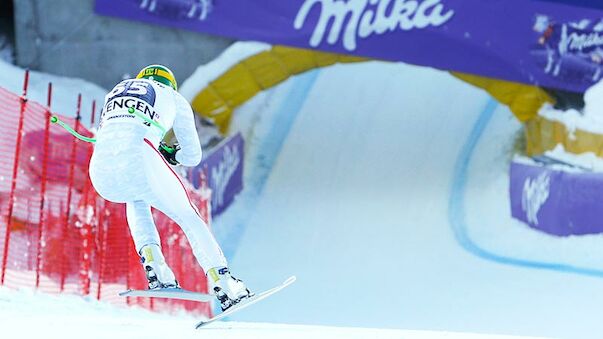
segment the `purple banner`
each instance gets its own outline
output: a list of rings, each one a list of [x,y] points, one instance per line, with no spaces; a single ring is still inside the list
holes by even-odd
[[[532,227],[550,234],[561,236],[603,233],[603,173],[577,172],[567,172],[539,165],[534,165],[512,162],[510,170],[510,195],[512,216],[526,223]]]
[[[601,69],[603,58],[603,10],[590,7],[581,7],[553,2],[516,0],[255,0],[96,0],[95,11],[100,14],[235,38],[242,40],[255,40],[279,44],[409,63],[568,90],[582,91],[601,78]]]
[[[198,188],[201,184],[202,177],[205,176],[212,193],[211,207],[213,216],[221,214],[233,201],[235,197],[243,188],[243,171],[244,149],[244,141],[241,135],[237,134],[214,148],[210,153],[206,155],[198,166],[188,171],[188,178],[195,188]]]

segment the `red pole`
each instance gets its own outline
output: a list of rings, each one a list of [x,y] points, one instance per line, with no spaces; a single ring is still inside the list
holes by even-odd
[[[98,265],[98,284],[96,294],[96,299],[100,301],[102,281],[103,257],[103,253],[104,243],[105,239],[103,239],[103,226],[102,219],[103,221],[104,207],[99,211],[97,198],[95,194],[94,201],[94,214],[96,217],[96,233],[99,240],[99,247],[97,255]],[[96,116],[96,100],[92,100],[92,113],[90,116],[90,128],[94,128],[94,123]],[[92,153],[94,150],[94,146],[91,146],[90,157],[92,157]]]
[[[90,278],[92,270],[91,266],[92,254],[92,244],[94,244],[93,231],[93,226],[92,224],[94,219],[92,219],[84,225],[86,233],[85,232],[86,237],[85,241],[86,243],[84,260],[85,264],[85,272],[86,274],[84,282],[84,294],[87,295],[90,293],[91,278]],[[87,215],[88,207],[94,205],[93,218],[96,216],[96,199],[91,196],[93,189],[90,181],[86,177],[85,196],[85,210]],[[94,125],[96,106],[96,100],[92,100],[91,117],[91,129]],[[92,145],[87,145],[89,149],[87,160],[89,161],[92,156],[94,148]]]
[[[32,243],[34,239],[31,239],[31,235],[29,231],[32,227],[32,204],[29,200],[27,203],[27,214],[26,221],[24,224],[25,229],[26,227],[27,233],[28,243]],[[28,247],[25,254],[24,252],[24,255],[27,260],[27,269],[30,270],[33,265],[32,266],[33,251],[32,247],[28,246]]]
[[[132,270],[131,269],[131,256],[132,258],[131,251],[131,241],[127,241],[127,261],[126,266],[127,264],[126,281],[126,289],[130,289],[131,287],[131,283],[130,278]],[[127,305],[131,305],[131,299],[130,297],[126,297],[126,301]]]
[[[95,247],[95,259],[97,264],[96,268],[100,267],[100,253],[102,244],[101,239],[101,227],[99,210],[98,206],[99,202],[96,196],[94,196],[93,199],[94,206],[94,210],[93,214],[94,216],[95,236],[94,242],[96,246]],[[100,284],[100,275],[97,271],[97,283]],[[98,295],[98,284],[97,286],[97,297]],[[92,272],[92,267],[91,270]]]
[[[100,212],[98,218],[98,235],[100,240],[99,253],[99,265],[97,295],[97,300],[100,300],[101,296],[101,289],[103,280],[103,276],[104,264],[105,258],[104,258],[107,240],[106,232],[104,228],[104,224],[105,208],[106,206],[104,202],[100,208]]]
[[[40,195],[40,211],[39,216],[38,239],[36,266],[36,288],[38,288],[40,283],[41,245],[44,223],[44,217],[45,199],[47,176],[49,141],[50,120],[51,114],[52,82],[48,84],[47,99],[47,108],[45,112],[46,117],[44,135],[43,155],[42,162],[42,173]]]
[[[79,231],[81,238],[80,265],[79,270],[80,284],[82,295],[88,295],[90,292],[90,270],[91,250],[93,242],[91,227],[92,220],[89,220],[89,214],[88,210],[91,205],[89,200],[90,190],[87,179],[83,184],[83,188],[78,208],[82,208],[82,217],[81,221],[82,225]],[[88,160],[91,155],[91,149],[88,153]]]
[[[2,260],[2,270],[0,280],[0,284],[4,285],[8,253],[10,236],[12,225],[12,218],[15,200],[15,194],[17,181],[18,167],[23,133],[24,115],[27,103],[27,92],[29,80],[29,70],[26,70],[24,76],[23,93],[20,99],[20,113],[17,131],[17,135],[15,157],[13,167],[11,188],[8,203],[9,201],[7,220],[8,220],[4,243],[4,248]]]
[[[90,282],[88,278],[89,274],[90,246],[92,242],[90,240],[89,242],[90,230],[89,224],[87,219],[88,215],[88,185],[84,185],[79,207],[77,208],[84,208],[82,213],[83,217],[81,221],[82,225],[79,231],[81,238],[81,244],[80,259],[79,270],[80,286],[82,295],[88,295],[89,293]]]
[[[92,111],[91,116],[90,127],[93,128],[94,126],[95,120],[96,104],[96,100],[93,100],[92,105]]]
[[[84,240],[86,245],[84,249],[84,257],[83,255],[84,264],[83,271],[85,272],[84,281],[84,289],[83,294],[86,295],[90,294],[91,281],[92,265],[91,265],[94,240],[93,233],[93,224],[94,220],[97,216],[97,209],[96,198],[91,195],[93,190],[91,186],[91,182],[86,178],[84,198],[85,204],[84,208],[86,217],[88,214],[88,207],[94,205],[94,208],[92,212],[92,218],[88,223],[87,219],[84,226],[85,234],[85,238]],[[92,100],[91,117],[91,124],[91,129],[94,125],[96,106],[96,101]],[[89,145],[88,160],[91,158],[93,150],[93,145]]]
[[[63,222],[61,226],[61,237],[62,241],[61,243],[63,251],[61,252],[60,269],[61,278],[60,279],[60,292],[63,292],[66,278],[66,260],[67,256],[65,252],[66,233],[67,235],[66,229],[67,223]],[[59,215],[66,215],[66,214],[63,208],[63,202],[60,203]]]
[[[64,241],[66,236],[69,222],[70,222],[71,205],[73,184],[74,178],[74,171],[76,159],[76,150],[77,142],[76,138],[73,138],[70,159],[70,163],[68,181],[68,188],[66,206],[65,216],[63,230],[64,230],[63,239]],[[77,131],[79,130],[81,117],[80,115],[81,105],[81,94],[78,94],[77,107],[76,115],[75,130]],[[61,291],[63,291],[65,275],[61,280]],[[62,243],[65,244],[65,241]]]
[[[36,263],[36,278],[35,287],[39,289],[41,272],[42,244],[43,231],[44,223],[42,222],[39,223],[38,232],[37,242]],[[40,208],[40,218],[44,218],[44,208]]]

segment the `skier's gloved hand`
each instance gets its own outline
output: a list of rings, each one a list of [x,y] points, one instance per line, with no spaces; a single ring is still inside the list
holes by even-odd
[[[161,154],[166,160],[169,164],[174,165],[178,165],[179,163],[176,159],[176,154],[180,149],[180,147],[178,143],[176,143],[172,146],[171,147],[167,145],[168,144],[162,141],[159,146],[159,150]]]

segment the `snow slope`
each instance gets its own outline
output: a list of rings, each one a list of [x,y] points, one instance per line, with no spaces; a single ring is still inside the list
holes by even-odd
[[[136,308],[118,307],[79,297],[66,295],[48,295],[27,290],[14,291],[0,286],[0,325],[3,338],[58,338],[62,339],[77,338],[97,339],[116,338],[140,339],[153,338],[197,338],[201,337],[245,339],[309,338],[349,339],[358,338],[382,338],[433,339],[437,338],[460,339],[513,339],[509,337],[470,334],[466,333],[447,333],[428,331],[412,331],[358,328],[345,328],[310,326],[296,326],[261,323],[238,323],[226,322],[209,325],[202,330],[194,330],[194,324],[199,320],[185,314],[170,315],[154,313],[147,310]]]
[[[108,92],[99,86],[81,79],[62,77],[39,72],[31,72],[29,81],[28,98],[45,106],[47,102],[47,91],[49,82],[53,83],[52,111],[66,116],[75,117],[77,105],[77,97],[80,92],[82,95],[82,109],[81,111],[82,121],[85,126],[89,126],[92,106],[92,101],[96,99],[97,105],[96,119],[98,119],[98,114],[103,103],[105,94]],[[0,58],[0,87],[5,88],[14,93],[21,95],[23,91],[24,70],[5,61]]]
[[[371,62],[353,65],[339,65],[297,77],[267,91],[238,110],[235,122],[240,124],[248,140],[247,186],[238,203],[225,217],[214,221],[214,228],[232,257],[231,268],[253,288],[261,289],[293,273],[298,277],[296,284],[271,301],[256,306],[254,311],[233,316],[233,320],[248,321],[270,320],[286,323],[457,331],[578,338],[597,338],[603,327],[598,315],[603,301],[603,281],[599,277],[519,266],[515,259],[557,262],[597,269],[601,264],[603,239],[599,236],[569,239],[552,238],[529,229],[510,218],[507,168],[519,125],[507,108],[498,105],[485,93],[443,72],[398,64]]]

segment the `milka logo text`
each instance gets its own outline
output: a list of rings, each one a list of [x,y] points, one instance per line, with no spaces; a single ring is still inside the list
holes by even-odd
[[[310,40],[310,46],[315,47],[319,46],[327,33],[327,42],[332,45],[338,42],[343,34],[343,45],[346,50],[351,51],[356,50],[358,38],[367,38],[374,34],[380,35],[397,30],[409,31],[415,29],[423,29],[429,26],[436,27],[442,25],[451,19],[454,14],[454,10],[445,10],[440,0],[306,0],[298,12],[294,24],[295,29],[300,30],[304,25],[309,14],[315,5],[320,5],[320,16]],[[330,32],[326,31],[330,24]]]
[[[538,217],[538,213],[543,205],[548,199],[550,191],[550,177],[545,172],[534,179],[528,177],[524,183],[522,198],[522,208],[526,215],[528,222],[537,225],[539,224]]]
[[[212,178],[212,188],[215,194],[212,195],[212,205],[220,207],[224,204],[224,201],[226,190],[231,178],[238,168],[241,161],[241,157],[239,154],[239,150],[234,146],[227,146],[224,148],[223,159],[219,164],[211,170]]]
[[[582,52],[587,49],[591,49],[603,46],[603,35],[596,32],[585,33],[575,32],[568,33],[568,27],[565,25],[563,25],[561,37],[559,45],[559,49],[561,53],[570,52]]]

